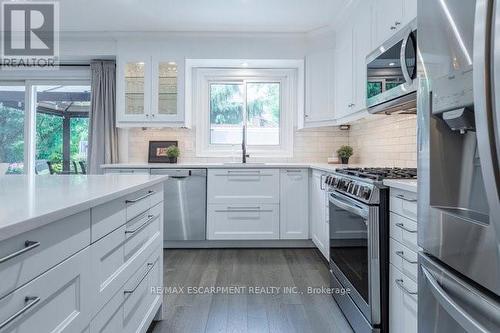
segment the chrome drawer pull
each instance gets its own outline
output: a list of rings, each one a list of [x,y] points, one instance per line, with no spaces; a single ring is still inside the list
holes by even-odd
[[[412,233],[417,233],[417,230],[413,230],[406,227],[405,227],[403,223],[397,223],[394,225],[400,228],[405,231]]]
[[[6,326],[24,313],[34,306],[41,300],[40,297],[25,297],[25,301],[26,305],[18,311],[6,319],[4,322],[0,323],[0,329],[4,328]]]
[[[411,296],[414,296],[418,294],[419,293],[415,291],[415,292],[409,290],[404,286],[403,281],[402,279],[399,279],[395,280],[396,284],[407,294]]]
[[[152,221],[154,220],[155,216],[153,215],[148,215],[148,219],[142,224],[138,227],[134,229],[130,230],[125,230],[125,233],[128,234],[132,234],[142,229],[148,224]]]
[[[417,199],[413,199],[407,198],[403,195],[399,195],[401,194],[397,195],[396,194],[396,198],[398,198],[408,202],[417,202]]]
[[[149,273],[152,269],[154,267],[154,263],[147,263],[147,266],[148,268],[145,273],[141,278],[133,289],[129,290],[124,290],[124,294],[132,294],[139,286]]]
[[[402,251],[397,251],[394,253],[407,262],[411,264],[417,264],[417,261],[412,260],[408,258],[405,255],[404,257],[404,252]]]
[[[228,210],[260,210],[261,208],[260,206],[250,207],[240,207],[235,206],[231,207],[227,207]]]
[[[148,197],[155,193],[154,191],[150,190],[149,189],[148,193],[138,198],[129,200],[126,200],[125,203],[135,203]]]
[[[0,263],[6,262],[7,261],[18,256],[31,250],[39,246],[40,246],[40,242],[35,241],[31,241],[27,240],[26,242],[25,240],[25,247],[22,249],[8,255],[2,258],[0,258]]]

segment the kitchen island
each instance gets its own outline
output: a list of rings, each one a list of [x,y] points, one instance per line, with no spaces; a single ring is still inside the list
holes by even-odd
[[[144,175],[94,175],[88,176],[5,176],[0,178],[0,301],[0,330],[26,332],[59,330],[63,332],[96,332],[105,329],[115,332],[124,331],[145,332],[154,318],[162,319],[162,296],[151,291],[163,285],[163,183],[168,177]]]

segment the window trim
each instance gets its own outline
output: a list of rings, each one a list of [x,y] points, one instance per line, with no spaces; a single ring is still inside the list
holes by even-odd
[[[294,97],[298,95],[297,79],[298,71],[294,68],[262,68],[258,69],[250,68],[193,68],[193,109],[197,111],[195,119],[196,135],[196,157],[230,157],[234,155],[233,145],[216,145],[210,144],[210,103],[209,98],[210,90],[210,84],[215,82],[280,82],[280,144],[271,146],[265,145],[248,145],[248,153],[253,157],[293,157],[293,146],[295,119],[297,112],[297,104]]]

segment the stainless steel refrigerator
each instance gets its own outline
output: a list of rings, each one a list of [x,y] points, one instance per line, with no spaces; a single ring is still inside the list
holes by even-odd
[[[500,149],[500,1],[475,0],[418,0],[418,74],[419,80],[417,106],[418,128],[419,205],[418,216],[419,229],[418,242],[423,251],[419,254],[418,301],[418,330],[423,333],[472,332],[500,332]]]

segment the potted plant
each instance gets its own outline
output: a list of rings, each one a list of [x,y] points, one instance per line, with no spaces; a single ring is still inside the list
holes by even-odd
[[[341,160],[342,164],[348,164],[349,157],[350,158],[353,154],[353,149],[351,146],[345,145],[343,146],[341,146],[337,151],[337,153],[339,157]]]
[[[177,163],[177,158],[179,157],[180,153],[180,151],[178,147],[172,145],[167,148],[167,156],[170,164],[171,163]]]

